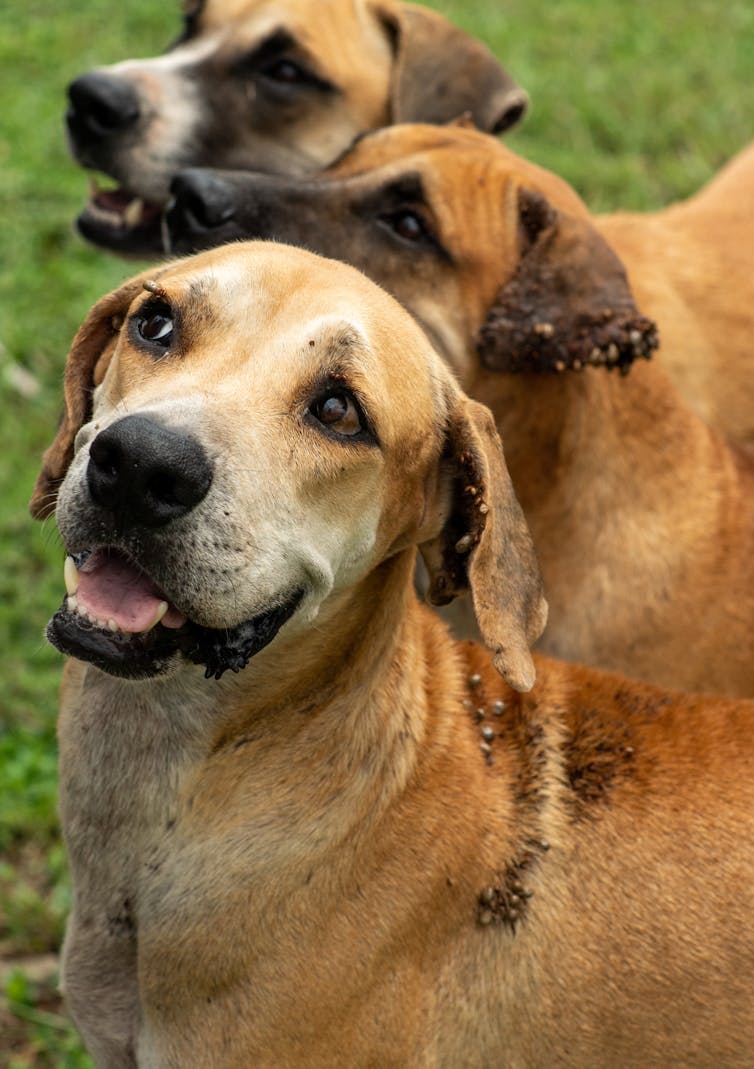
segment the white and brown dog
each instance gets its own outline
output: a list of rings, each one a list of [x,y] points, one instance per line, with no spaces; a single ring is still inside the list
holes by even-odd
[[[32,505],[37,516],[54,508],[67,551],[68,599],[49,627],[52,641],[77,658],[66,665],[59,730],[61,812],[75,890],[62,967],[68,1005],[100,1069],[310,1069],[507,1067],[511,1069],[749,1069],[754,1042],[754,773],[754,703],[685,697],[576,666],[537,659],[536,674],[527,647],[544,625],[545,609],[532,549],[489,412],[466,398],[407,312],[355,270],[288,247],[234,245],[139,276],[97,304],[76,338],[66,373],[66,416],[46,459]],[[470,587],[489,650],[452,641],[439,617],[416,600],[412,580],[417,544],[426,558],[436,601]]]
[[[170,179],[181,166],[210,166],[249,169],[292,175],[310,172],[330,162],[362,132],[399,121],[444,122],[468,111],[482,129],[498,133],[515,124],[526,111],[527,97],[484,46],[430,10],[395,0],[188,0],[183,35],[164,56],[143,60],[130,60],[83,74],[70,85],[67,124],[73,154],[84,167],[114,177],[118,188],[105,190],[94,184],[91,201],[77,222],[81,231],[90,241],[128,255],[161,254],[160,214],[169,196]]]

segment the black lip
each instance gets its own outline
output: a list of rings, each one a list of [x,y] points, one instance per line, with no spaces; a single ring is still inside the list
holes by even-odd
[[[161,217],[154,218],[145,223],[132,227],[117,225],[110,226],[85,208],[77,218],[76,225],[81,235],[89,242],[122,255],[136,256],[164,255]]]
[[[120,678],[141,679],[151,678],[165,673],[179,654],[195,664],[205,665],[205,678],[220,678],[226,670],[240,672],[253,656],[270,643],[284,623],[293,615],[303,596],[303,590],[296,590],[281,603],[235,626],[225,629],[206,628],[191,622],[176,630],[158,625],[146,634],[133,635],[107,631],[90,624],[77,613],[68,609],[65,600],[46,628],[48,640],[61,652],[94,665],[107,673]]]
[[[163,674],[169,667],[179,650],[178,636],[167,629],[156,627],[144,635],[130,635],[108,631],[87,623],[79,614],[68,609],[65,602],[49,622],[47,629],[47,637],[51,644],[61,652],[92,664],[109,674],[123,678],[143,679]]]

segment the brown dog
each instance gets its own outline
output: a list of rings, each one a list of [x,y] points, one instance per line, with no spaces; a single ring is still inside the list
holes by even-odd
[[[639,304],[662,324],[662,362],[677,388],[706,422],[735,440],[754,444],[754,401],[751,336],[754,318],[749,301],[749,279],[754,269],[754,143],[739,154],[698,195],[656,213],[622,213],[591,217],[592,224],[623,260]],[[488,229],[489,213],[502,213],[502,202],[493,200],[495,190],[483,191],[484,211],[472,206],[479,193],[465,173],[466,159],[487,155],[496,172],[507,166],[542,176],[543,172],[525,161],[500,152],[496,161],[491,145],[462,136],[405,131],[355,147],[326,177],[360,175],[365,168],[381,181],[403,160],[408,174],[413,162],[433,152],[433,166],[442,166],[444,187],[452,187],[453,218],[443,219],[440,202],[431,205],[447,241],[466,250],[476,241],[480,269],[501,252],[494,244],[496,228]],[[169,233],[174,249],[194,251],[233,239],[278,229],[278,205],[272,224],[258,213],[258,203],[266,204],[267,190],[260,180],[188,170],[173,183],[179,206],[171,214]],[[332,250],[392,282],[400,294],[414,280],[400,277],[408,266],[375,264],[376,251],[385,245],[359,228],[343,241],[340,230],[345,212],[360,209],[354,181],[341,193],[337,185],[311,188],[305,183],[282,184],[279,192],[306,212],[308,197],[331,204],[338,234],[329,240],[322,225],[311,232],[307,221],[300,226],[302,239]],[[564,207],[576,210],[573,194],[558,183]],[[463,293],[474,314],[479,278],[472,279],[473,294]],[[411,197],[394,197],[400,209],[411,211]],[[299,240],[296,220],[290,220],[291,239]],[[462,214],[455,206],[473,189]],[[464,230],[448,238],[447,228],[456,225]],[[434,150],[446,146],[441,165]],[[351,251],[359,237],[368,247]],[[442,306],[439,315],[445,321],[449,312]],[[484,164],[469,164],[477,172]]]
[[[527,647],[544,625],[544,605],[532,552],[489,413],[464,397],[409,315],[354,270],[284,246],[232,246],[140,276],[97,304],[75,341],[66,373],[66,415],[34,496],[36,514],[48,511],[59,488],[58,521],[67,550],[68,601],[50,625],[52,641],[82,659],[67,665],[60,720],[61,812],[75,886],[64,956],[64,983],[71,1010],[100,1069],[264,1069],[523,1067],[589,1069],[748,1069],[754,1047],[754,852],[754,703],[685,698],[584,668],[537,660],[537,683],[525,699],[503,682],[482,646],[453,643],[439,618],[415,600],[412,583],[416,544],[422,548],[440,601],[470,586],[483,635],[501,672],[518,689],[532,686],[533,670]]]
[[[712,203],[723,220],[731,209],[715,190],[728,190],[754,159],[751,150],[695,200],[656,216],[592,218],[569,185],[471,129],[402,125],[362,139],[330,173],[316,180],[275,181],[259,176],[188,172],[177,180],[170,228],[177,247],[259,234],[297,242],[360,266],[412,311],[469,392],[492,407],[505,443],[509,469],[534,537],[551,613],[542,646],[546,652],[684,689],[754,696],[754,468],[751,455],[729,446],[682,401],[664,372],[685,357],[687,338],[712,322],[731,354],[743,333],[743,315],[733,313],[729,292],[748,281],[750,273],[724,275],[725,258],[754,265],[754,239],[734,247],[728,228],[713,222]],[[641,360],[625,378],[605,368],[626,368],[655,344],[652,326],[638,314],[621,264],[607,242],[625,229],[634,248],[654,233],[658,252],[626,260],[629,276],[640,281],[640,309],[660,324],[661,352],[651,364]],[[706,268],[711,274],[703,301],[699,279]],[[599,366],[576,374],[568,368],[596,362]],[[702,257],[701,218],[709,227]],[[226,222],[210,225],[221,209]],[[728,310],[732,329],[722,329]]]
[[[311,172],[331,162],[361,132],[399,121],[444,122],[468,111],[481,128],[498,133],[516,123],[526,110],[527,98],[484,46],[428,9],[389,0],[190,0],[186,7],[184,34],[165,55],[147,60],[131,60],[84,74],[70,85],[67,121],[72,151],[83,167],[106,172],[118,182],[117,190],[94,189],[91,201],[77,222],[87,239],[127,255],[161,253],[160,213],[168,197],[170,179],[181,166],[202,165],[248,169],[291,175]]]

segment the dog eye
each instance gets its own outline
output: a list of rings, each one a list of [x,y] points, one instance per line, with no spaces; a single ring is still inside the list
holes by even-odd
[[[297,64],[290,60],[286,59],[280,59],[260,71],[263,76],[275,82],[290,85],[299,83],[307,80],[305,73]]]
[[[405,209],[383,217],[382,221],[398,236],[405,241],[414,243],[431,238],[424,221],[417,212]]]
[[[171,312],[167,305],[157,309],[153,308],[137,319],[136,325],[138,333],[145,341],[158,344],[166,348],[170,345],[172,339],[174,322]]]
[[[330,430],[345,436],[353,436],[359,434],[363,428],[361,413],[352,396],[345,391],[331,391],[315,400],[311,406],[310,411],[317,421]]]

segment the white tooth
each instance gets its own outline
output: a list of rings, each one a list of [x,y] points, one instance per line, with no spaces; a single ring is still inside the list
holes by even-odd
[[[64,566],[64,579],[67,592],[70,595],[75,595],[79,584],[79,575],[73,560],[72,556],[66,556]]]
[[[156,609],[155,614],[151,622],[141,633],[146,633],[152,630],[161,620],[167,611],[168,609],[168,603],[165,601],[161,601]]]
[[[141,222],[143,213],[144,203],[142,199],[137,197],[130,201],[123,213],[123,220],[130,226],[134,226]]]
[[[108,630],[112,632],[118,632],[118,627],[115,621],[112,618],[107,620],[107,624],[106,625]]]
[[[66,603],[68,609],[73,612],[78,611],[78,602],[75,596],[68,596]]]

